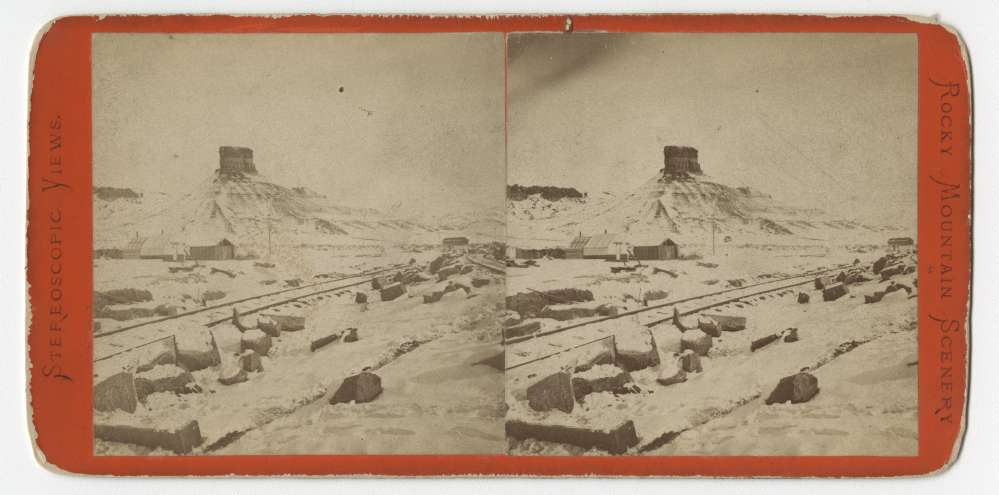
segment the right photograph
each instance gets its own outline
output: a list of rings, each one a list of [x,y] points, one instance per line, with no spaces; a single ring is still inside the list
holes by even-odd
[[[917,38],[916,34],[594,33],[511,33],[507,39],[507,183],[506,308],[504,330],[508,452],[513,455],[788,456],[918,456],[917,257]]]

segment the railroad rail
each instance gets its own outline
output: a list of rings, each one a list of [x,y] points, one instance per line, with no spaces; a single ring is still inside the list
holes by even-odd
[[[175,329],[166,327],[165,323],[182,320],[193,320],[190,324],[210,327],[232,320],[232,307],[249,303],[254,307],[238,313],[242,315],[255,313],[274,307],[299,301],[321,294],[340,290],[368,283],[371,277],[378,274],[393,271],[405,266],[397,264],[388,267],[323,281],[247,297],[164,317],[106,331],[94,335],[94,350],[95,362],[102,360],[165,338],[174,333]],[[360,279],[346,284],[340,283],[353,279]]]
[[[505,368],[507,371],[550,358],[606,339],[613,336],[613,331],[605,328],[597,329],[597,325],[613,320],[633,316],[645,317],[641,324],[647,327],[652,327],[672,320],[674,316],[672,309],[679,305],[707,299],[706,303],[681,310],[677,307],[677,313],[681,316],[686,316],[753,297],[789,289],[814,282],[814,277],[822,274],[841,270],[856,265],[844,264],[829,268],[815,270],[775,280],[770,280],[740,287],[727,289],[674,300],[613,315],[568,325],[506,340],[507,363],[517,354],[514,350],[518,344],[529,342],[536,343],[543,342],[547,345],[557,347],[557,351],[533,357]],[[559,336],[566,336],[567,332],[580,330],[587,327],[596,328],[590,338],[574,335],[560,339]]]

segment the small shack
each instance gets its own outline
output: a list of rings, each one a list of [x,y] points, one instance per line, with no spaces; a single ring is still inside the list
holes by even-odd
[[[911,248],[915,246],[914,240],[910,237],[897,237],[895,238],[891,238],[888,240],[888,244],[893,250]]]
[[[678,244],[668,238],[657,244],[636,246],[633,247],[633,254],[636,259],[641,260],[664,260],[677,259],[679,256]]]
[[[470,240],[466,237],[449,237],[443,239],[442,243],[443,249],[447,250],[456,249],[467,249]]]
[[[227,239],[224,238],[214,245],[190,246],[188,252],[188,259],[195,260],[227,260],[235,258],[235,245]]]
[[[616,235],[604,233],[590,236],[585,236],[581,234],[571,240],[568,247],[562,250],[563,257],[570,259],[600,259],[611,260],[629,257],[630,246],[625,242],[619,241]]]

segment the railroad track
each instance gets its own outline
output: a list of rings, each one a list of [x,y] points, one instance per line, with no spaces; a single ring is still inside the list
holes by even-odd
[[[788,277],[669,301],[613,315],[542,331],[506,340],[507,371],[541,361],[606,339],[614,335],[614,327],[606,323],[622,318],[637,317],[642,325],[652,327],[672,320],[674,307],[680,316],[687,316],[718,307],[738,302],[749,298],[786,290],[812,283],[815,277],[826,273],[838,271],[854,265],[845,264],[826,269],[815,270]]]
[[[123,353],[167,338],[175,334],[179,326],[214,326],[231,320],[233,308],[238,305],[250,308],[239,311],[240,315],[252,314],[281,305],[297,302],[326,293],[337,291],[368,283],[372,276],[396,270],[406,265],[391,265],[393,266],[305,285],[256,295],[201,308],[176,315],[163,317],[94,334],[94,349],[95,363]]]

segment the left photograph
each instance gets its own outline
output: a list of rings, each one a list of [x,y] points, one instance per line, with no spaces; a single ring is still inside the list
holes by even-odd
[[[504,310],[504,239],[506,227],[504,116],[504,37],[501,33],[439,34],[94,34],[92,55],[94,454],[110,456],[301,454],[503,454],[507,448],[504,430],[505,399],[500,319]]]

